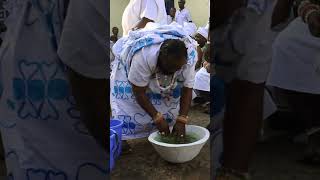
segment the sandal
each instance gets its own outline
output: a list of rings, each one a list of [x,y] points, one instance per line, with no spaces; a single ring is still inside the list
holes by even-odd
[[[248,173],[244,173],[236,172],[235,170],[222,168],[220,169],[218,169],[217,174],[215,180],[250,180],[250,177]]]

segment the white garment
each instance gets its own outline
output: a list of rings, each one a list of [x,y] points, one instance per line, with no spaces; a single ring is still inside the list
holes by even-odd
[[[108,65],[108,55],[105,44],[108,38],[105,33],[107,28],[108,28],[107,13],[104,7],[107,7],[107,2],[103,0],[69,0],[68,11],[66,19],[63,26],[63,30],[59,44],[58,54],[63,62],[77,72],[85,76],[92,78],[104,79],[109,78],[110,71]]]
[[[122,20],[123,36],[127,36],[129,31],[136,26],[143,17],[147,18],[154,21],[156,23],[163,24],[167,24],[167,15],[165,7],[165,3],[164,0],[130,0],[129,4],[127,6],[124,11],[122,18]]]
[[[110,84],[111,88],[111,99],[112,115],[116,118],[124,122],[123,131],[123,139],[131,139],[147,137],[152,132],[156,129],[151,117],[145,112],[137,102],[133,93],[131,83],[140,86],[148,86],[147,95],[150,101],[158,111],[162,113],[170,126],[173,126],[180,107],[180,103],[181,89],[183,86],[191,88],[194,86],[195,65],[197,61],[196,42],[184,32],[182,26],[168,25],[159,27],[151,25],[141,30],[129,32],[129,36],[121,38],[112,48],[116,58],[112,71]],[[156,81],[155,72],[160,46],[167,39],[179,39],[184,42],[188,50],[188,57],[187,64],[179,71],[175,73],[174,83],[167,89],[162,89]]]
[[[320,94],[320,73],[316,73],[319,69],[320,53],[320,39],[315,37],[310,34],[308,26],[303,22],[301,18],[297,18],[289,24],[287,28],[282,31],[278,36],[273,45],[273,59],[272,64],[267,83],[269,86],[273,86],[284,89],[307,93]]]
[[[208,26],[204,27],[199,27],[197,31],[197,33],[204,37],[204,38],[208,40],[209,30],[210,29],[206,28]]]
[[[7,24],[8,30],[2,45],[0,53],[1,83],[3,87],[3,93],[0,99],[0,129],[5,151],[6,167],[8,179],[22,180],[69,179],[86,180],[90,179],[103,180],[108,178],[107,165],[107,153],[102,149],[88,132],[81,120],[71,93],[70,85],[65,67],[58,57],[56,43],[59,39],[63,22],[62,15],[64,1],[30,0],[10,0],[12,8]],[[52,13],[45,14],[41,9],[46,11],[53,6]],[[34,2],[39,2],[41,8]]]
[[[175,15],[175,19],[177,23],[183,26],[184,22],[188,22],[192,21],[190,13],[188,9],[185,8],[181,10],[179,9],[177,10]]]
[[[184,22],[184,24],[183,28],[186,33],[190,36],[192,36],[196,33],[197,29],[197,27],[194,23],[190,23]]]
[[[235,49],[239,56],[235,56],[227,60],[223,59],[217,59],[222,65],[217,63],[216,68],[217,74],[227,82],[229,82],[235,78],[249,81],[255,83],[262,83],[266,81],[269,70],[269,67],[271,63],[272,48],[272,44],[277,34],[270,29],[271,17],[273,9],[274,0],[268,0],[267,3],[266,8],[261,15],[250,8],[242,8],[235,16],[235,21],[230,31],[233,31],[227,34],[234,34],[228,38],[233,40],[229,41],[232,44],[228,50],[234,53]],[[223,36],[227,30],[225,29],[219,32],[213,33],[216,37]],[[224,58],[232,53],[226,53],[220,58]],[[229,63],[228,65],[224,65],[223,63]]]
[[[134,55],[132,61],[130,69],[128,76],[129,81],[137,86],[146,87],[144,86],[149,86],[151,90],[157,91],[155,90],[157,87],[157,83],[156,79],[152,79],[152,75],[155,73],[160,48],[161,44],[157,45],[155,45],[148,47],[143,48],[143,49]],[[195,75],[195,71],[192,66],[184,66],[183,69],[182,73],[184,78],[185,78],[184,83],[183,82],[184,87],[193,88]],[[150,81],[151,78],[152,80]]]
[[[169,15],[167,15],[167,24],[171,24],[173,22],[173,18]]]
[[[203,67],[196,73],[195,77],[195,80],[193,89],[204,91],[210,92],[210,75],[204,67]]]
[[[148,86],[147,94],[150,99],[150,101],[158,111],[162,113],[171,127],[175,124],[175,119],[178,114],[180,106],[180,95],[182,86],[192,88],[194,81],[194,64],[191,66],[186,66],[182,72],[177,72],[177,84],[168,92],[161,92],[155,78],[153,76],[156,66],[160,45],[153,45],[148,47],[144,47],[133,56],[132,62],[128,77],[127,79],[123,64],[116,58],[111,75],[111,97],[112,115],[124,122],[123,135],[123,140],[141,138],[147,137],[151,133],[156,130],[151,117],[144,111],[136,101],[134,96],[132,93],[132,88],[129,82],[130,82],[138,86]]]

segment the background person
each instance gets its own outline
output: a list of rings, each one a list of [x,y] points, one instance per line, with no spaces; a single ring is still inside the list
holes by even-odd
[[[172,7],[170,10],[170,14],[169,12],[167,23],[170,24],[174,21],[175,21],[176,8]]]
[[[184,0],[179,0],[178,3],[179,9],[176,11],[175,20],[177,23],[183,26],[184,22],[188,22],[186,23],[192,22],[191,16],[189,10],[185,8],[185,5],[186,1]]]
[[[119,30],[118,27],[113,27],[112,30],[112,36],[111,34],[110,39],[113,43],[117,43],[116,42],[120,37],[118,35]]]
[[[121,52],[130,52],[130,49],[123,49],[122,43],[126,42],[126,38],[120,39],[114,46],[113,50],[116,57],[116,63],[120,66],[114,66],[111,77],[111,91],[113,115],[124,122],[123,131],[123,139],[126,140],[146,137],[157,128],[162,133],[169,134],[169,126],[174,126],[173,134],[180,137],[185,135],[185,124],[187,119],[192,96],[192,91],[194,80],[194,67],[196,59],[195,41],[186,35],[182,28],[169,25],[167,30],[161,30],[154,29],[149,31],[146,29],[136,34],[133,32],[132,36],[136,39],[127,43],[131,43],[137,42],[137,47],[133,46],[132,49],[139,49],[130,53],[124,58],[119,59]],[[147,38],[152,38],[154,43],[140,46],[140,42]],[[165,33],[168,35],[164,41],[158,33]],[[183,42],[181,38],[177,39],[176,32],[185,38]],[[121,91],[124,87],[127,91]]]
[[[167,14],[164,0],[130,0],[129,4],[128,4],[123,13],[122,20],[123,36],[127,36],[129,31],[144,28],[148,22],[154,22],[163,25],[167,24]]]
[[[273,45],[273,59],[268,79],[267,84],[276,88],[277,91],[284,95],[287,99],[289,106],[292,110],[295,116],[299,118],[299,126],[304,132],[308,140],[307,141],[306,151],[303,158],[303,162],[312,165],[320,165],[320,136],[320,117],[318,112],[320,93],[320,75],[319,71],[320,39],[320,3],[315,1],[303,1],[299,2],[295,12],[296,16],[291,20],[289,11],[293,8],[293,3],[278,0],[277,6],[274,11],[272,27],[280,25],[284,28],[279,34]],[[284,26],[280,24],[288,25]]]

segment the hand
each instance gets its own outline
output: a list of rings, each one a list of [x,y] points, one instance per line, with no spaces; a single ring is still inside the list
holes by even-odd
[[[177,121],[173,128],[172,133],[172,135],[177,137],[178,138],[185,138],[185,124],[181,122],[179,122]]]
[[[168,124],[164,118],[162,117],[161,121],[160,119],[158,123],[156,123],[156,126],[160,133],[164,133],[165,136],[169,135],[170,133],[169,125]]]
[[[316,37],[320,37],[320,12],[318,11],[311,13],[308,18],[308,23],[309,29],[311,34]]]
[[[210,63],[209,63],[205,61],[203,63],[203,67],[205,68],[208,73],[210,73]]]

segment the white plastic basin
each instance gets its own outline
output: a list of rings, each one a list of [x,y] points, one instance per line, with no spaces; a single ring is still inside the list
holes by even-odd
[[[192,143],[186,144],[171,144],[159,142],[154,139],[154,138],[158,136],[158,131],[151,134],[148,138],[149,142],[151,142],[151,143],[160,156],[165,160],[172,163],[184,163],[190,161],[196,157],[209,138],[210,134],[208,130],[202,127],[193,125],[187,125],[186,128],[186,133],[191,132],[197,135],[199,139],[198,141]]]

